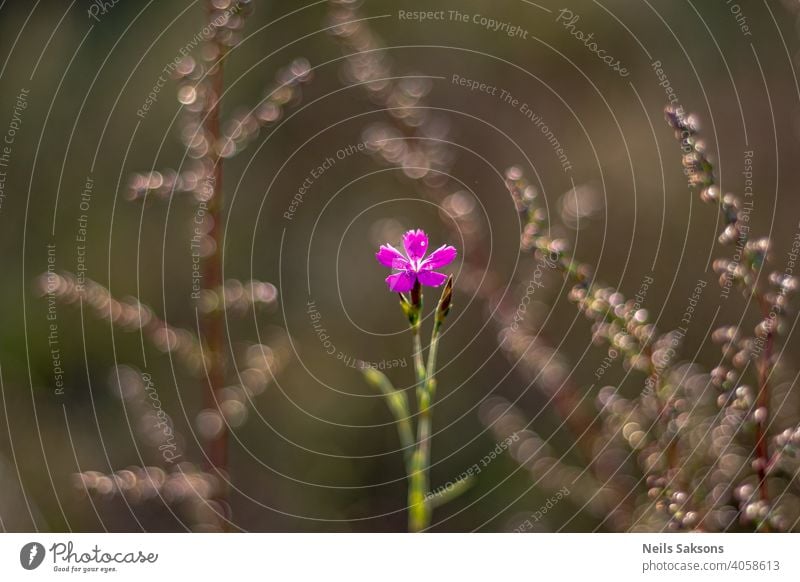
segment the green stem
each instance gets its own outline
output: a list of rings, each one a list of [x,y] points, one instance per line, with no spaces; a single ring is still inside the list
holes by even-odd
[[[420,334],[420,318],[411,327],[413,340],[414,364],[417,381],[416,395],[419,414],[416,444],[408,466],[409,485],[408,492],[409,532],[421,532],[429,523],[429,511],[425,499],[428,489],[427,452],[422,444],[427,442],[430,431],[430,410],[429,403],[430,399],[427,395],[427,373],[423,358]]]
[[[412,347],[413,351],[414,366],[417,380],[417,395],[424,384],[426,376],[426,370],[423,362],[423,358],[420,334],[420,323],[418,322],[411,327],[413,339],[413,343]]]
[[[416,392],[418,407],[420,411],[420,404],[424,388],[426,372],[423,358],[420,334],[420,319],[418,318],[416,322],[412,324],[411,328],[413,340],[412,344],[414,365],[416,377]],[[414,456],[419,444],[419,440],[414,442],[413,453],[406,458],[407,470],[407,475],[412,479],[415,472],[415,467]],[[409,492],[409,497],[411,496],[411,492]]]
[[[426,501],[427,483],[427,474],[423,457],[423,451],[418,447],[413,454],[411,472],[409,483],[408,496],[408,503],[409,519],[408,524],[409,532],[416,533],[423,531],[430,524],[430,509]]]
[[[435,371],[441,325],[438,321],[434,326],[432,335],[424,381],[418,396],[419,413],[418,432],[417,442],[418,442],[417,457],[414,469],[416,478],[411,480],[418,490],[413,492],[417,505],[412,507],[410,526],[414,526],[412,531],[421,531],[430,525],[432,509],[432,505],[425,500],[430,487],[429,481],[432,422],[432,407],[436,389]],[[421,498],[422,502],[417,501]]]

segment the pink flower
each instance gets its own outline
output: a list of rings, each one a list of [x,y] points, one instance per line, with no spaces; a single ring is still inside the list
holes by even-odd
[[[385,279],[390,291],[399,293],[411,291],[417,280],[423,285],[433,287],[439,287],[447,280],[447,276],[434,270],[448,265],[456,258],[457,250],[452,246],[444,245],[435,250],[425,259],[428,247],[428,236],[420,229],[407,231],[403,237],[403,245],[406,251],[405,255],[390,245],[382,245],[376,257],[380,263],[397,271]]]

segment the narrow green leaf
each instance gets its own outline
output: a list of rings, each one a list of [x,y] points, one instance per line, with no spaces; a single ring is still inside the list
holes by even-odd
[[[474,481],[474,477],[470,475],[453,483],[449,486],[430,494],[426,498],[426,502],[431,510],[441,506],[455,499],[471,488]]]
[[[367,382],[371,387],[385,396],[387,404],[396,421],[398,434],[406,461],[407,472],[411,472],[410,462],[414,447],[413,430],[411,426],[410,414],[408,398],[405,392],[396,390],[387,376],[380,371],[373,368],[364,368],[362,372]]]

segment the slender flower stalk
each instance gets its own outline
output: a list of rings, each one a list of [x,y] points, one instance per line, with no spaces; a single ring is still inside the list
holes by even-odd
[[[757,305],[761,319],[751,336],[736,326],[724,326],[713,331],[712,340],[722,345],[723,358],[707,376],[699,364],[678,362],[685,326],[666,333],[658,331],[639,299],[626,299],[620,290],[597,283],[591,266],[578,262],[571,254],[566,240],[549,237],[545,213],[536,203],[534,193],[518,168],[509,169],[506,184],[524,219],[522,248],[557,267],[573,284],[569,297],[592,323],[594,341],[609,345],[608,360],[620,359],[626,369],[642,371],[646,376],[644,389],[632,399],[622,395],[617,386],[602,387],[598,395],[603,431],[611,440],[624,440],[631,452],[627,459],[637,458],[649,491],[636,506],[629,528],[706,531],[731,529],[736,521],[757,531],[790,530],[793,509],[787,500],[787,481],[797,473],[786,453],[796,439],[793,427],[785,430],[774,439],[774,451],[770,450],[769,426],[782,418],[770,403],[777,366],[775,347],[784,328],[789,295],[800,285],[792,274],[792,251],[783,271],[763,272],[773,261],[770,239],[750,236],[750,214],[753,209],[752,193],[742,198],[720,191],[695,118],[676,107],[668,107],[665,115],[681,144],[685,176],[704,202],[717,206],[723,223],[718,243],[737,247],[731,259],[717,259],[712,267],[720,275],[721,297],[728,298],[734,289],[740,289],[748,307]],[[690,299],[697,302],[706,283],[701,278]],[[746,383],[752,374],[755,387]]]
[[[409,489],[408,494],[409,516],[409,531],[416,532],[424,531],[430,524],[433,506],[428,496],[430,489],[430,456],[432,437],[432,412],[436,389],[436,365],[441,328],[448,313],[452,299],[453,278],[449,277],[437,306],[427,361],[423,375],[418,377],[417,400],[419,417],[418,421],[416,446],[409,469]],[[417,330],[414,335],[418,343],[419,334]],[[420,285],[417,281],[415,288]]]
[[[699,123],[697,117],[685,113],[681,107],[669,106],[665,110],[665,116],[682,148],[684,171],[693,187],[697,188],[703,201],[717,206],[723,219],[723,230],[718,239],[720,245],[735,245],[740,252],[734,255],[734,260],[719,259],[714,262],[714,270],[720,273],[720,284],[726,297],[732,287],[738,287],[750,306],[753,301],[759,309],[761,319],[745,352],[748,356],[739,360],[753,359],[755,366],[757,388],[750,417],[754,426],[753,467],[757,476],[758,497],[766,517],[770,515],[772,504],[768,481],[768,471],[774,460],[769,451],[767,429],[771,424],[770,397],[770,378],[774,370],[773,353],[776,332],[786,305],[786,296],[797,287],[796,280],[784,273],[773,272],[768,280],[777,287],[774,292],[764,288],[762,271],[770,261],[771,241],[767,238],[752,238],[749,224],[754,202],[729,193],[723,194],[716,183],[713,165],[708,158],[705,145],[699,134]],[[756,523],[759,531],[770,531],[768,519],[757,519]]]
[[[224,62],[242,39],[245,23],[253,8],[252,0],[205,0],[198,5],[205,10],[206,20],[200,50],[195,54],[185,54],[167,66],[178,83],[177,96],[181,106],[181,137],[187,156],[180,168],[132,174],[127,194],[130,200],[170,199],[179,194],[191,194],[195,201],[204,205],[203,219],[192,224],[191,251],[200,260],[202,287],[194,298],[199,321],[186,330],[159,318],[153,309],[133,298],[117,299],[105,287],[88,279],[79,283],[76,275],[48,273],[45,291],[66,303],[90,306],[95,314],[124,330],[138,332],[161,352],[174,354],[198,380],[197,388],[202,391],[203,408],[195,417],[196,433],[203,445],[203,462],[192,463],[186,451],[165,453],[157,466],[143,465],[137,469],[152,484],[159,481],[157,492],[168,491],[169,503],[180,506],[193,530],[218,531],[236,527],[227,502],[229,430],[243,425],[249,412],[241,403],[264,391],[269,381],[277,374],[290,356],[276,334],[271,346],[256,344],[228,348],[225,319],[228,315],[245,314],[258,305],[274,304],[278,292],[273,285],[256,281],[223,280],[222,253],[224,207],[223,184],[223,164],[255,142],[261,129],[276,123],[288,108],[300,102],[301,86],[313,78],[309,61],[299,58],[279,70],[262,99],[251,107],[241,108],[224,120],[219,103],[224,92]],[[132,496],[129,480],[119,479],[120,486],[109,487],[113,477],[92,471],[79,474],[83,490],[114,494],[118,490]],[[119,374],[111,381],[116,393],[133,394],[144,390],[134,374]],[[239,359],[245,371],[232,382],[228,375],[229,363]],[[144,494],[135,497],[142,502],[152,497]],[[186,489],[186,495],[175,495],[176,489]],[[171,462],[180,456],[180,465]]]
[[[214,247],[203,260],[204,281],[206,288],[215,289],[222,284],[222,262],[221,251],[222,243],[223,173],[223,165],[220,157],[212,147],[209,156],[213,171],[211,177],[207,205],[211,225],[208,235]],[[225,384],[224,324],[222,311],[217,310],[204,314],[201,324],[203,335],[207,345],[208,384],[205,393],[204,404],[207,410],[218,410],[218,392]],[[219,141],[220,135],[220,104],[224,83],[224,63],[225,47],[220,43],[216,43],[218,52],[217,58],[211,65],[208,75],[209,94],[207,101],[209,107],[205,121],[207,134],[215,145]],[[227,466],[227,431],[224,422],[219,432],[207,442],[207,462],[210,470],[225,471]],[[213,15],[215,9],[213,1],[209,1],[209,15]]]
[[[440,330],[449,311],[452,298],[453,280],[451,276],[448,280],[438,304],[432,333],[424,382],[418,395],[419,415],[418,433],[419,469],[421,473],[420,478],[412,481],[418,488],[412,487],[409,493],[409,507],[412,508],[409,523],[411,531],[420,531],[428,527],[431,518],[432,508],[430,503],[427,499],[422,504],[412,505],[412,500],[417,501],[421,495],[426,496],[430,488],[429,478],[432,418],[432,407],[435,396],[437,382],[435,376],[439,342],[440,338]]]
[[[433,508],[446,500],[434,500],[430,495],[430,464],[432,433],[432,415],[436,389],[436,366],[441,330],[452,304],[453,278],[434,271],[454,261],[457,253],[455,247],[444,245],[426,257],[428,238],[422,230],[407,231],[403,239],[405,255],[390,245],[382,245],[376,256],[378,262],[397,271],[385,279],[389,289],[399,293],[401,307],[408,320],[412,337],[414,366],[416,378],[415,391],[418,415],[415,439],[413,433],[406,394],[394,389],[387,377],[375,369],[364,370],[366,380],[386,397],[388,405],[396,420],[398,433],[404,450],[408,485],[408,529],[412,532],[422,532],[430,526]],[[440,287],[445,284],[436,308],[430,344],[426,360],[423,352],[421,338],[421,324],[423,312],[423,286]],[[448,501],[457,495],[449,495]]]

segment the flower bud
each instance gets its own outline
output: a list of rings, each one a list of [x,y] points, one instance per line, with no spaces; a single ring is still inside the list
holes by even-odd
[[[453,278],[451,275],[447,281],[442,292],[441,298],[440,298],[436,313],[436,324],[441,325],[444,321],[450,310],[452,300],[453,282]]]

